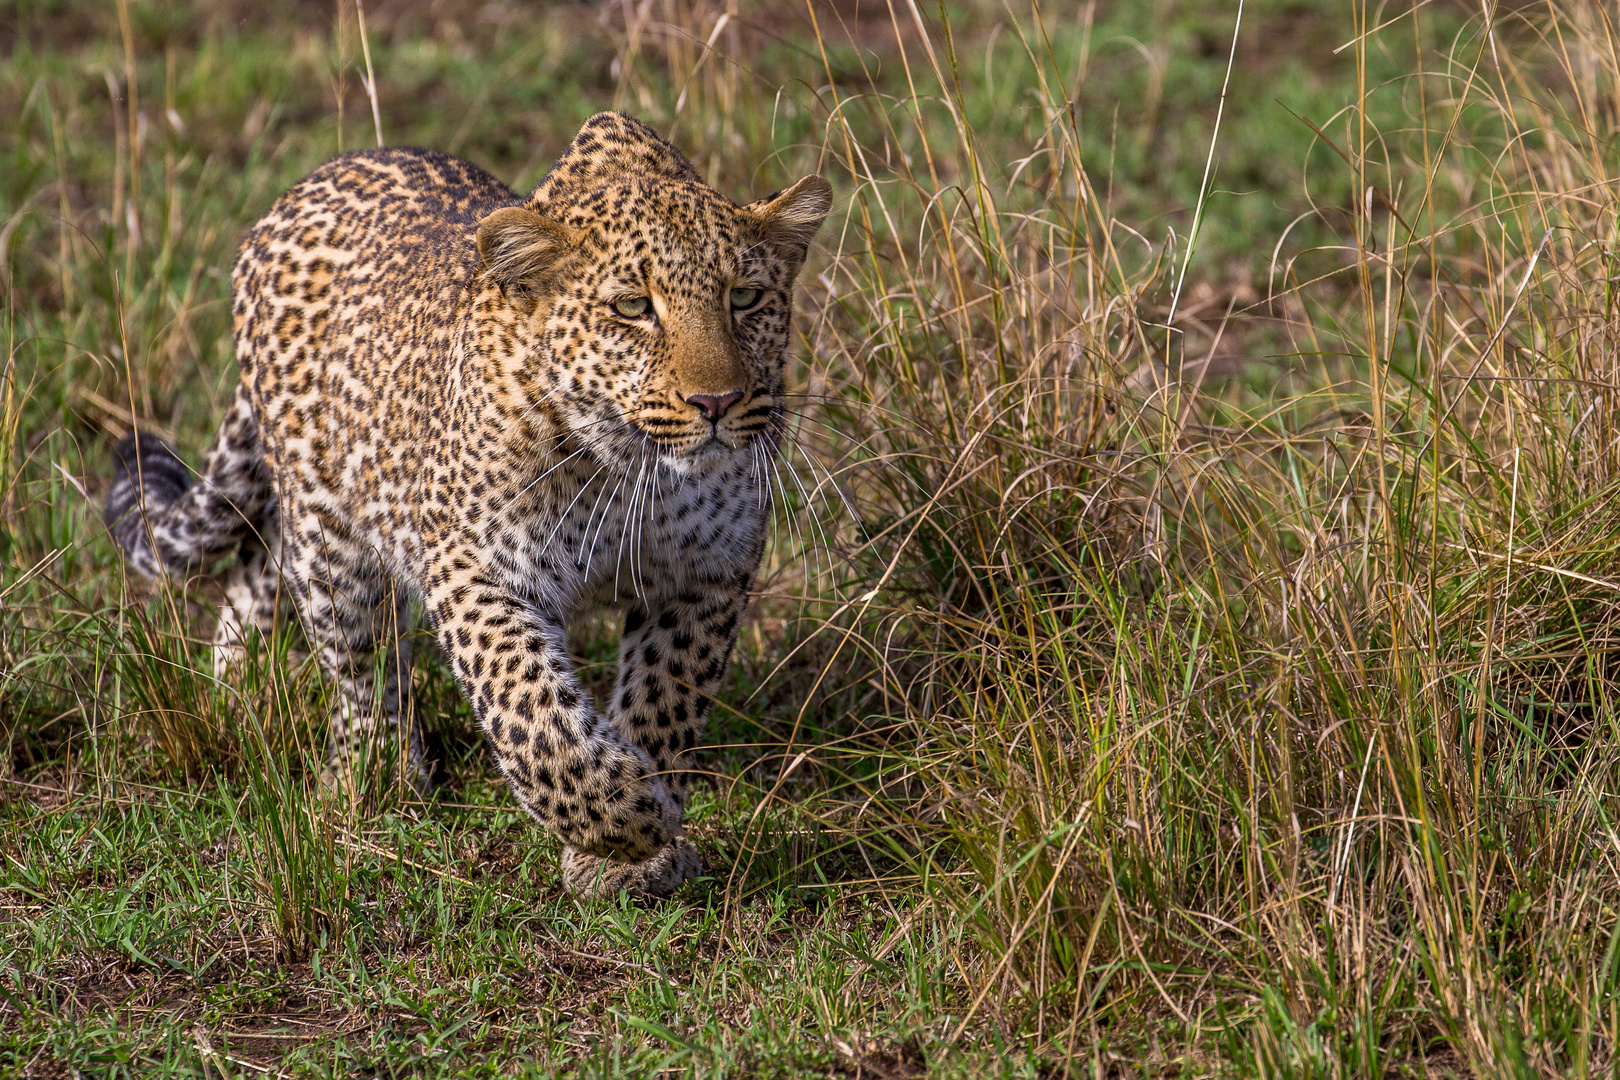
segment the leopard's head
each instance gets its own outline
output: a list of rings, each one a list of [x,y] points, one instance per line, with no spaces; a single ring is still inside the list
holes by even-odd
[[[679,152],[643,124],[618,113],[593,116],[524,205],[497,210],[480,222],[477,237],[483,280],[499,292],[488,300],[508,331],[504,339],[519,402],[526,412],[540,411],[604,465],[654,459],[677,476],[702,470],[768,442],[784,408],[784,360],[789,338],[792,290],[809,242],[831,208],[831,187],[819,176],[805,177],[788,189],[747,205],[737,205],[704,184]]]

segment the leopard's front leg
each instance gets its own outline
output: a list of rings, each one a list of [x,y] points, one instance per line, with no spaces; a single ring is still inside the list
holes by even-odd
[[[653,759],[592,708],[567,662],[565,629],[525,599],[475,570],[462,570],[428,592],[428,608],[437,635],[491,745],[500,768],[521,804],[542,824],[574,848],[623,863],[647,860],[679,839],[682,801],[671,794]]]
[[[713,695],[725,672],[747,598],[750,575],[724,580],[694,582],[677,592],[636,603],[627,611],[620,649],[620,664],[610,715],[621,732],[649,755],[663,774],[670,789],[684,803],[690,781],[680,758],[697,744]]]
[[[610,708],[611,719],[621,734],[648,755],[678,803],[684,807],[690,781],[683,756],[696,745],[714,692],[724,674],[746,601],[751,574],[724,580],[697,581],[673,593],[635,602],[626,614],[617,682]],[[651,894],[664,894],[701,869],[695,854],[682,843],[644,867],[632,869],[575,849],[564,852],[564,879],[575,892],[603,894],[626,888]]]

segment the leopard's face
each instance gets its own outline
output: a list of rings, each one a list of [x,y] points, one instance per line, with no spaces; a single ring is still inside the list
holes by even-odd
[[[751,213],[698,184],[640,179],[599,191],[593,203],[607,211],[593,220],[589,206],[565,219],[582,230],[581,249],[595,256],[543,318],[540,336],[551,345],[542,376],[571,429],[603,459],[621,460],[647,451],[672,471],[681,472],[749,450],[753,440],[765,437],[781,409],[793,279],[798,268],[765,237]]]
[[[554,228],[544,274],[505,290],[504,297],[519,310],[517,344],[526,409],[546,411],[600,464],[624,468],[651,462],[675,476],[706,472],[739,456],[771,453],[784,406],[784,361],[789,338],[793,284],[804,257],[803,227],[783,227],[782,196],[739,207],[698,181],[633,176],[597,185],[548,215],[541,229]],[[824,202],[822,185],[810,193]]]

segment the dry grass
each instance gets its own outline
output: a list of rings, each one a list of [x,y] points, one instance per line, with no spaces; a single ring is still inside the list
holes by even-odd
[[[1283,263],[1263,303],[1232,296],[1177,310],[1185,248],[1129,259],[1078,150],[1082,139],[1042,50],[1041,17],[1019,28],[1035,61],[1046,126],[1014,168],[983,155],[959,88],[950,36],[919,24],[916,76],[942,97],[889,113],[877,136],[846,106],[832,125],[827,152],[857,180],[850,231],[816,341],[873,408],[869,446],[916,485],[859,485],[890,520],[864,549],[876,593],[848,617],[908,738],[891,740],[883,794],[913,864],[974,870],[951,902],[991,947],[969,980],[978,988],[956,1034],[983,1008],[1073,1055],[1146,1012],[1194,1044],[1224,1028],[1231,1057],[1260,1071],[1372,1075],[1445,1049],[1473,1072],[1603,1073],[1613,1064],[1616,907],[1613,705],[1614,471],[1614,30],[1597,7],[1557,5],[1476,21],[1454,41],[1427,41],[1421,19],[1379,32],[1413,34],[1425,74],[1361,93],[1320,130],[1363,196],[1339,217],[1341,270],[1309,281]],[[1269,388],[1232,378],[1219,362],[1268,341]],[[1374,92],[1398,92],[1410,109],[1404,130],[1377,130],[1362,102]],[[915,146],[913,170],[876,171],[864,146]],[[955,162],[955,186],[921,169],[939,159]],[[1357,33],[1358,71],[1377,41]]]

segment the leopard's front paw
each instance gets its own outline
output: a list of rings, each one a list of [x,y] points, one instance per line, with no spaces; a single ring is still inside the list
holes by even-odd
[[[698,852],[683,839],[678,839],[643,861],[628,861],[602,857],[570,846],[565,848],[561,863],[563,882],[569,892],[583,899],[600,899],[615,896],[623,889],[640,898],[660,898],[668,896],[681,884],[701,874],[702,864]]]

